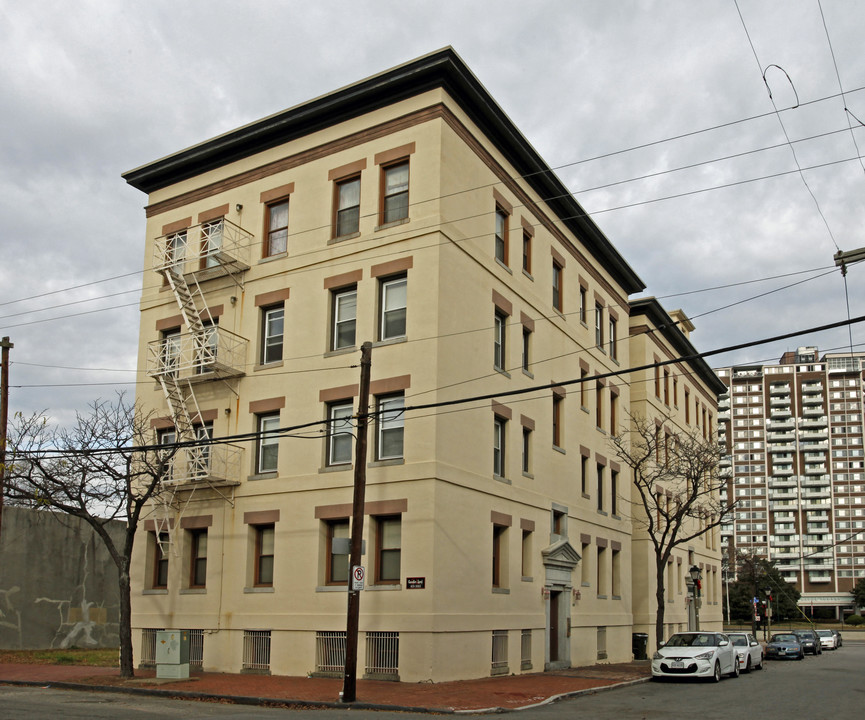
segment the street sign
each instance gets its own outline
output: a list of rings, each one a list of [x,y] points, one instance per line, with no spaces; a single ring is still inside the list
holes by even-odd
[[[365,570],[364,566],[354,566],[352,569],[352,591],[360,591],[364,589]]]

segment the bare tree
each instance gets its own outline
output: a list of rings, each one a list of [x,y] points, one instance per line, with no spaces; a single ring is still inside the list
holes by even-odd
[[[87,414],[76,414],[76,424],[70,428],[51,429],[45,415],[15,416],[9,434],[7,456],[7,497],[16,504],[59,511],[78,518],[90,525],[106,547],[119,572],[120,609],[119,614],[120,661],[121,676],[126,678],[134,676],[131,633],[130,565],[135,535],[146,506],[162,490],[160,481],[171,459],[171,450],[155,448],[155,434],[149,426],[149,419],[119,394],[116,403],[98,400],[92,403]],[[114,519],[127,523],[121,544],[115,543],[106,526]]]
[[[719,525],[731,508],[726,503],[725,481],[718,477],[718,464],[723,452],[723,447],[693,431],[680,430],[668,415],[656,421],[632,415],[628,430],[611,439],[613,450],[620,461],[631,469],[639,503],[633,502],[632,521],[644,529],[655,551],[656,599],[656,643],[660,643],[663,637],[666,602],[665,571],[674,549],[687,543]]]

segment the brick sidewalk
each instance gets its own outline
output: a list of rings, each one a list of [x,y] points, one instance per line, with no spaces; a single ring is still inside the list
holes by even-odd
[[[364,680],[357,680],[357,701],[351,705],[338,703],[343,680],[334,679],[197,672],[188,680],[156,680],[154,671],[137,671],[134,680],[121,680],[116,669],[77,666],[0,664],[0,683],[47,685],[124,692],[139,692],[197,699],[212,698],[231,699],[244,704],[273,703],[291,705],[342,707],[371,707],[394,710],[405,709],[439,712],[476,712],[486,710],[513,710],[551,701],[557,697],[602,690],[646,680],[650,674],[649,662],[642,662],[591,666],[551,672],[440,683],[404,683]]]

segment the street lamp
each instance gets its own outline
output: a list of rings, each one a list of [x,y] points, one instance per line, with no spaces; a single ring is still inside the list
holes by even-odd
[[[695,631],[700,631],[699,616],[699,611],[701,603],[701,590],[702,570],[697,566],[693,564],[688,571],[688,576],[685,580],[692,597],[691,604],[693,608],[693,622]],[[691,620],[689,612],[689,622]]]

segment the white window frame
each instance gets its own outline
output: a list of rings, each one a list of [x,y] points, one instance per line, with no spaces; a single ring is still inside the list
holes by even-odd
[[[406,337],[407,325],[407,276],[404,275],[381,281],[380,286],[380,308],[381,306],[379,336],[382,341]],[[403,316],[402,322],[403,328],[402,332],[390,334],[387,329],[389,318],[401,312]],[[398,296],[399,288],[402,288],[403,299],[401,305],[392,304],[400,301]]]
[[[404,395],[400,394],[381,397],[377,401],[377,428],[376,459],[381,460],[403,459],[404,455]],[[398,453],[390,452],[386,453],[384,449],[388,437],[400,437]]]
[[[339,350],[356,346],[357,291],[356,285],[332,292],[333,302],[333,321],[331,350]],[[340,330],[348,326],[351,325],[351,343],[341,342]],[[350,317],[348,316],[347,307],[352,311]],[[353,299],[353,304],[347,303],[349,299]]]
[[[280,414],[277,412],[257,416],[257,430],[258,434],[256,460],[256,473],[261,474],[274,473],[278,471],[278,450],[279,436],[274,431],[279,429],[280,423]],[[263,462],[266,455],[266,450],[276,446],[276,452],[275,461],[272,468],[269,466],[265,467]]]

